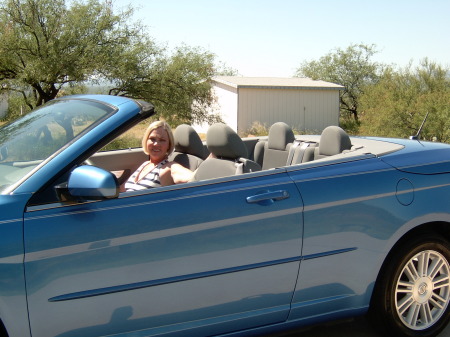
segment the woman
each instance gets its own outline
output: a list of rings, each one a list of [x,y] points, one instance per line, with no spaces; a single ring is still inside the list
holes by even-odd
[[[143,136],[142,143],[143,151],[149,156],[149,160],[144,162],[130,177],[125,184],[125,191],[133,191],[187,182],[192,178],[193,172],[179,164],[167,159],[174,149],[174,138],[170,126],[165,122],[161,121],[157,121],[150,124]]]

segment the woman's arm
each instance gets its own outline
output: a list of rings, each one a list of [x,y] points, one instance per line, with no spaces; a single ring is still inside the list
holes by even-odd
[[[174,183],[176,184],[189,182],[192,179],[194,172],[177,163],[173,162],[170,166],[171,177],[172,177]]]

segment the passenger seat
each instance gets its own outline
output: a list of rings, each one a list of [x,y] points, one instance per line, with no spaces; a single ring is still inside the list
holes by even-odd
[[[193,180],[195,181],[222,177],[258,171],[261,170],[260,165],[251,160],[247,159],[248,151],[242,139],[228,126],[222,123],[217,123],[209,127],[206,137],[207,147],[211,154],[207,159],[203,161],[196,171]]]

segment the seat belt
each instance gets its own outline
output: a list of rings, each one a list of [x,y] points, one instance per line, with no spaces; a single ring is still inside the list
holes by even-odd
[[[235,175],[239,175],[244,173],[244,163],[242,162],[236,161],[235,164],[236,169],[235,174]]]
[[[291,165],[292,161],[295,151],[295,150],[302,142],[299,140],[294,140],[294,141],[289,150],[288,157],[286,162],[286,166],[287,166]]]
[[[292,163],[296,148],[301,144],[300,149],[296,162],[296,164],[301,163],[302,161],[303,156],[305,152],[306,148],[307,148],[312,144],[309,142],[303,142],[296,140],[293,145],[292,145],[289,153],[288,158],[286,165],[289,166],[293,164],[294,163]]]
[[[302,144],[300,153],[299,154],[297,158],[297,160],[296,164],[297,164],[301,163],[306,149],[307,148],[312,144],[308,142],[304,142],[306,143]]]

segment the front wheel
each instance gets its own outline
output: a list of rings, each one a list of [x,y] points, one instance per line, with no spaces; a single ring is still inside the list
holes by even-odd
[[[385,334],[392,336],[417,337],[430,337],[435,336],[444,329],[450,318],[450,250],[448,242],[439,236],[432,234],[410,240],[400,247],[389,261],[375,292],[373,301],[377,323],[383,325]]]

